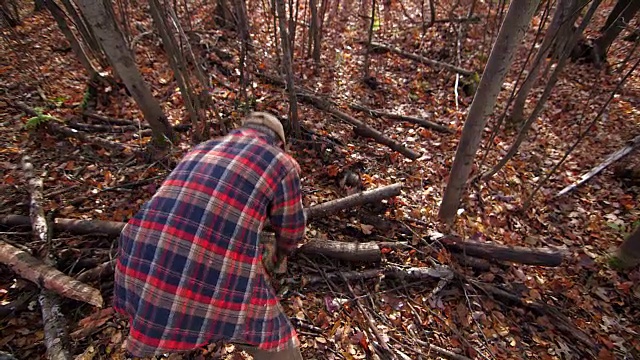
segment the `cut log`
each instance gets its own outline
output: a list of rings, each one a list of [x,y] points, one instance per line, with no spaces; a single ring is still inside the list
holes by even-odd
[[[347,261],[364,262],[379,262],[381,259],[381,252],[377,243],[373,242],[358,243],[327,240],[312,240],[299,247],[297,251],[305,254],[320,255],[324,255],[330,258]]]
[[[83,112],[83,116],[89,117],[104,123],[105,124],[110,125],[127,126],[132,125],[137,127],[146,128],[150,127],[146,124],[140,123],[139,121],[135,121],[123,119],[118,119],[105,116],[96,113],[90,112]]]
[[[441,132],[454,133],[455,130],[446,126],[424,119],[415,117],[396,114],[378,110],[371,109],[360,105],[355,104],[351,104],[348,106],[355,110],[361,111],[374,116],[381,117],[385,117],[390,119],[399,120],[410,122],[415,124]]]
[[[358,133],[363,136],[371,138],[381,144],[385,145],[394,150],[413,160],[418,158],[422,155],[407,148],[401,144],[390,138],[373,128],[345,113],[335,108],[332,103],[301,88],[296,87],[296,92],[299,98],[306,103],[312,105],[318,109],[328,113],[339,119],[348,123],[356,128]],[[263,73],[258,73],[259,76],[274,84],[284,87],[285,83],[282,79]]]
[[[335,213],[339,211],[368,203],[376,202],[381,200],[395,196],[400,195],[402,184],[400,183],[396,183],[394,184],[385,186],[375,189],[365,191],[327,202],[309,207],[305,211],[308,219],[313,219],[325,217]]]
[[[581,176],[579,180],[568,186],[564,188],[564,189],[557,193],[556,197],[559,197],[572,191],[588,181],[607,167],[630,153],[633,150],[640,144],[640,136],[638,136],[631,140],[632,141],[627,142],[625,146],[612,153],[605,158],[600,164],[593,168],[587,173]]]
[[[434,60],[415,54],[407,52],[395,47],[376,42],[372,42],[371,45],[374,49],[378,49],[385,50],[415,61],[437,67],[456,73],[467,76],[473,75],[475,72],[465,69],[446,63]]]
[[[395,279],[412,280],[422,280],[431,278],[438,279],[451,279],[453,276],[453,272],[445,266],[441,266],[436,268],[418,267],[411,267],[405,268],[397,266],[393,266],[389,265],[382,268],[372,269],[368,269],[361,271],[355,271],[341,272],[344,277],[337,273],[326,273],[327,279],[334,281],[337,280],[362,280],[379,277],[386,277]],[[317,275],[304,275],[299,279],[303,286],[306,285],[324,282],[324,277]],[[298,281],[294,279],[288,279],[287,282],[292,284]]]
[[[441,243],[448,249],[468,255],[489,260],[507,261],[515,263],[530,265],[554,267],[561,265],[565,255],[560,250],[549,248],[535,248],[535,249],[518,246],[509,246],[487,243],[461,239],[453,236],[445,236],[437,240]]]

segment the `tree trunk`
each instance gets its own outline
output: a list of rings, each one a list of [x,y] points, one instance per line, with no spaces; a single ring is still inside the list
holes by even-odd
[[[52,0],[47,0],[45,4],[48,10],[49,10],[61,31],[69,42],[72,49],[77,58],[84,67],[90,79],[94,79],[98,78],[98,72],[92,64],[81,44],[69,27],[66,21],[66,17],[64,11]]]
[[[620,268],[626,269],[634,267],[640,264],[640,226],[637,226],[634,232],[629,235],[624,241],[617,249],[615,253],[615,265]]]
[[[0,0],[0,19],[2,19],[11,27],[16,27],[20,22],[19,16],[17,12],[13,11],[9,8],[9,5],[6,0]]]
[[[578,29],[574,31],[570,40],[563,46],[559,61],[549,79],[542,94],[539,99],[533,111],[529,116],[527,120],[522,126],[514,143],[512,144],[507,153],[492,169],[482,176],[483,179],[488,179],[500,170],[517,152],[520,146],[525,139],[527,133],[542,111],[557,81],[560,74],[563,70],[569,58],[571,51],[575,46],[602,0],[594,0],[588,12],[584,16]]]
[[[246,0],[235,0],[236,13],[238,18],[238,30],[240,34],[241,42],[241,54],[239,60],[240,82],[240,97],[244,102],[246,99],[247,76],[245,66],[248,49],[250,45],[250,30],[248,20],[246,4]]]
[[[61,0],[64,7],[73,20],[77,29],[93,54],[103,67],[106,67],[107,65],[102,55],[103,54],[102,49],[97,41],[95,36],[89,28],[86,22],[78,12],[75,8],[70,0]]]
[[[372,8],[369,27],[368,32],[368,39],[366,45],[364,62],[363,71],[363,79],[367,80],[366,79],[370,77],[370,55],[371,45],[373,37],[373,31],[375,20],[376,1],[372,0]]]
[[[224,0],[217,0],[216,4],[215,13],[216,16],[221,23],[221,27],[229,29],[233,28],[234,24],[235,24],[233,12],[230,5],[229,5],[228,1]]]
[[[319,69],[320,65],[321,49],[320,22],[316,0],[309,0],[309,5],[311,13],[310,38],[309,40],[312,45],[312,54],[316,73]]]
[[[622,11],[606,29],[594,42],[595,51],[598,59],[604,59],[609,48],[613,42],[627,25],[628,25],[640,8],[640,0],[630,0],[626,7]],[[608,17],[607,22],[610,21]]]
[[[154,146],[163,147],[167,145],[167,140],[175,144],[178,139],[175,135],[157,99],[155,99],[137,67],[132,54],[126,44],[124,37],[118,28],[114,18],[109,15],[109,11],[101,0],[79,0],[79,5],[89,24],[105,51],[107,58],[137,103],[153,131]]]
[[[599,29],[600,33],[604,33],[620,16],[625,9],[631,4],[632,0],[618,0],[606,19],[605,24]]]
[[[527,98],[537,79],[540,68],[552,47],[554,39],[560,40],[558,35],[565,32],[560,28],[567,28],[571,29],[576,17],[580,14],[576,11],[578,7],[578,0],[559,0],[552,20],[537,53],[527,76],[519,91],[514,103],[510,117],[510,122],[516,124],[521,124],[524,119],[524,108]]]
[[[278,19],[282,49],[283,63],[286,80],[287,90],[289,94],[289,129],[293,130],[295,137],[299,138],[301,134],[300,126],[297,115],[297,98],[295,88],[291,54],[288,30],[286,24],[286,17],[284,0],[275,0],[276,6],[276,16]]]
[[[540,0],[514,0],[511,4],[492,50],[467,117],[457,149],[439,213],[439,218],[449,224],[453,222],[459,206],[466,182],[470,174],[472,165],[481,140],[482,134],[488,118],[492,111],[506,74],[510,68],[518,46],[523,39],[538,4]]]

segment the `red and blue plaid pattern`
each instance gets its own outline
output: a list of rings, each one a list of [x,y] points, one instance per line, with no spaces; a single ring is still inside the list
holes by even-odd
[[[300,169],[295,160],[271,143],[271,138],[256,130],[243,128],[234,131],[225,137],[200,144],[185,156],[154,195],[128,223],[121,234],[116,268],[113,307],[129,317],[131,327],[126,349],[134,356],[147,356],[155,354],[189,350],[220,340],[254,345],[265,350],[281,350],[298,342],[296,333],[281,308],[262,265],[259,235],[267,218],[276,232],[276,243],[285,250],[292,250],[303,237],[306,221],[301,200]]]

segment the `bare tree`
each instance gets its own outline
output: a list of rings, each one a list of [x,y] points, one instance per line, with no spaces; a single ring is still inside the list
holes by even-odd
[[[167,146],[166,139],[175,143],[178,139],[175,135],[171,126],[163,112],[159,102],[155,99],[137,67],[132,54],[126,44],[125,40],[116,23],[112,10],[107,9],[105,2],[98,0],[79,0],[78,5],[96,36],[100,41],[108,60],[124,83],[129,92],[135,100],[152,129],[154,145],[160,147]]]
[[[248,48],[251,44],[249,25],[245,0],[236,0],[235,2],[236,12],[238,20],[238,31],[240,35],[241,43],[241,52],[239,61],[240,81],[240,91],[241,99],[246,99],[246,95],[247,77],[245,69],[245,65]]]
[[[488,179],[500,170],[517,152],[520,146],[525,139],[528,131],[537,119],[544,107],[557,81],[560,74],[563,70],[569,58],[571,51],[577,43],[581,35],[591,19],[602,0],[594,0],[589,10],[583,18],[580,26],[573,34],[571,39],[563,47],[561,56],[548,81],[542,94],[533,111],[529,116],[527,120],[522,126],[515,141],[510,148],[507,153],[492,169],[482,176],[484,179]],[[551,63],[547,66],[551,68]]]
[[[310,29],[309,35],[310,37],[309,41],[312,45],[312,49],[313,58],[315,66],[315,70],[318,71],[320,65],[321,49],[321,40],[320,25],[320,21],[317,4],[317,0],[309,0],[309,5],[311,14]]]
[[[541,44],[531,66],[529,73],[521,87],[515,100],[509,121],[514,124],[522,124],[524,115],[524,108],[527,98],[537,79],[540,68],[552,48],[553,40],[563,38],[558,34],[565,33],[567,28],[570,34],[575,20],[579,14],[578,9],[585,0],[559,0],[552,20]],[[558,43],[562,43],[561,39]]]
[[[301,134],[300,126],[297,115],[297,96],[296,96],[294,79],[289,37],[286,21],[285,7],[284,0],[275,0],[276,6],[276,12],[279,24],[280,35],[282,47],[282,51],[283,63],[286,80],[286,84],[289,95],[289,115],[290,129],[292,129],[295,136],[299,138]]]
[[[101,66],[106,67],[107,63],[104,58],[102,50],[95,36],[86,23],[86,21],[76,9],[71,1],[72,0],[61,0],[61,2],[68,15],[73,19],[74,24],[88,48],[84,48],[86,53],[91,58],[90,54],[99,62]]]
[[[471,172],[472,164],[479,146],[484,128],[488,117],[492,112],[498,95],[507,72],[510,68],[517,49],[524,37],[538,4],[540,0],[513,0],[510,5],[506,16],[498,34],[468,114],[462,133],[439,212],[439,218],[448,224],[452,223],[456,215],[467,180]]]

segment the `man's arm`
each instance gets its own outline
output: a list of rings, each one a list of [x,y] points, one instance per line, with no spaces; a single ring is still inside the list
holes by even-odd
[[[270,217],[270,221],[276,236],[276,254],[287,256],[295,249],[297,244],[303,239],[305,231],[306,219],[302,202],[301,185],[297,169],[291,169],[278,185],[276,190],[274,199],[271,205]]]

